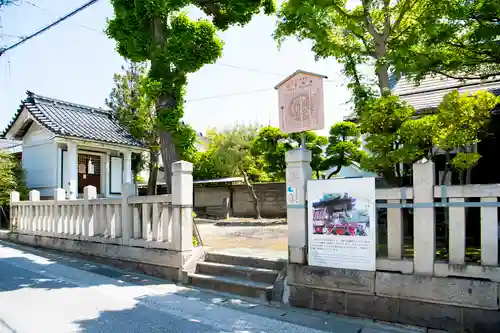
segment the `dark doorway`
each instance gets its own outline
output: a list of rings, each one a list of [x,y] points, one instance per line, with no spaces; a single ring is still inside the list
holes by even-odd
[[[78,154],[78,193],[84,193],[84,187],[91,185],[97,188],[97,194],[101,193],[101,157],[97,155]]]

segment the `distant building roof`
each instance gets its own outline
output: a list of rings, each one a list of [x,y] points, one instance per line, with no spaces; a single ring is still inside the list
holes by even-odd
[[[42,126],[54,134],[66,137],[70,137],[138,147],[143,147],[143,144],[135,138],[126,130],[118,124],[117,120],[113,118],[111,111],[91,107],[42,96],[27,91],[27,98],[23,100],[18,110],[13,119],[2,134],[3,138],[10,131],[23,111],[27,110],[36,121]],[[24,128],[17,133],[12,133],[16,139],[22,138],[28,129]]]
[[[441,75],[430,76],[421,81],[418,85],[409,80],[403,75],[398,82],[394,74],[390,76],[391,86],[393,94],[398,95],[402,101],[404,101],[416,109],[418,115],[424,113],[434,110],[442,102],[444,95],[454,90],[458,90],[461,94],[467,91],[471,93],[482,90],[487,90],[500,97],[500,78],[493,78],[486,80],[467,80],[463,81],[446,77]],[[353,112],[343,118],[344,121],[357,121],[357,114]],[[500,106],[493,110],[493,113],[499,112]]]
[[[482,90],[487,90],[496,95],[500,95],[500,78],[494,78],[487,80],[470,80],[462,81],[446,77],[439,75],[427,77],[417,85],[403,77],[394,85],[393,94],[400,96],[400,99],[406,102],[415,108],[419,112],[434,109],[441,103],[445,95],[454,90],[458,90],[461,94],[467,91],[471,93]]]

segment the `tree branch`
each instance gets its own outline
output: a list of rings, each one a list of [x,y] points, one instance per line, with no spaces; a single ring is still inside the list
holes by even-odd
[[[395,31],[400,28],[399,27],[405,15],[413,6],[412,0],[405,0],[405,1],[402,6],[401,10],[397,19],[392,27],[391,31]]]
[[[376,29],[371,18],[369,11],[368,4],[367,0],[361,0],[363,8],[363,11],[364,15],[363,15],[365,27],[372,36],[377,43],[380,44],[382,43],[381,37],[383,37]]]
[[[391,23],[390,1],[391,0],[384,0],[384,26],[383,37],[384,41],[387,40],[387,39],[390,34],[392,30]]]

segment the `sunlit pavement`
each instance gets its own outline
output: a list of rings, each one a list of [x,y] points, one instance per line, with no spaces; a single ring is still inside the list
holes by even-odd
[[[200,333],[205,332],[215,333],[230,332],[238,333],[305,332],[371,333],[394,332],[426,332],[424,330],[399,327],[305,310],[292,309],[281,306],[271,306],[220,294],[183,287],[161,280],[65,256],[52,252],[31,249],[0,241],[0,333],[34,333],[105,332],[135,333],[146,332]]]

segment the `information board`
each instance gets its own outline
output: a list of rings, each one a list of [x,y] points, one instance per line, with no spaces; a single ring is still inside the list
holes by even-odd
[[[374,271],[376,267],[376,235],[375,178],[368,177],[366,178],[344,178],[325,180],[310,180],[307,184],[309,242],[308,257],[309,265],[314,266]]]

